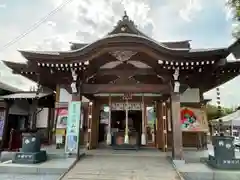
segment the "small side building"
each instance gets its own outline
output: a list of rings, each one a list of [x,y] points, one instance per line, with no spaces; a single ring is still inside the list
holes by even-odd
[[[22,91],[6,95],[0,97],[5,105],[5,116],[4,120],[3,129],[2,142],[1,149],[10,150],[17,150],[21,145],[21,138],[18,137],[21,135],[20,131],[28,128],[33,129],[37,129],[41,134],[41,139],[42,143],[49,144],[51,140],[51,130],[54,126],[53,122],[54,116],[54,106],[55,96],[52,91],[46,92],[39,92],[41,93],[33,92],[20,92]],[[12,137],[11,132],[14,129],[18,135]]]
[[[8,113],[8,105],[4,100],[0,98],[0,142],[2,145],[4,132],[4,127],[6,123],[6,117]],[[8,95],[9,94],[20,91],[20,89],[13,87],[5,83],[1,82],[0,83],[0,96]]]

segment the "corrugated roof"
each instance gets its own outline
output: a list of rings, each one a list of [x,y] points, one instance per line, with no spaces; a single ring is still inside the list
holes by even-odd
[[[230,125],[236,126],[240,126],[240,110],[238,110],[234,112],[223,117],[221,117],[222,122],[223,120],[223,125],[227,125],[232,126]],[[220,118],[212,120],[211,121],[212,124],[217,124],[219,119]]]
[[[36,92],[24,92],[20,93],[16,93],[8,95],[0,96],[0,99],[32,99],[36,98]],[[49,95],[53,93],[39,93],[38,97],[41,98]]]
[[[0,82],[0,89],[1,89],[12,92],[18,92],[23,90],[14,87],[2,82]]]

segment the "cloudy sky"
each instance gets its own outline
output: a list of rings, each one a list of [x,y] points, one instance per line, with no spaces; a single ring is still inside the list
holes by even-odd
[[[73,0],[61,9],[56,11],[42,23],[38,22],[66,0],[40,0],[36,1],[30,0],[0,0],[0,59],[11,61],[21,62],[25,61],[16,50],[19,49],[58,50],[69,50],[69,41],[82,42],[89,42],[93,41],[109,32],[120,18],[125,10],[138,27],[145,33],[159,41],[192,40],[192,48],[226,47],[234,41],[231,34],[232,30],[232,24],[231,15],[226,7],[226,0],[128,0]],[[226,84],[221,87],[223,103],[228,106],[240,104],[240,97],[237,83],[240,79],[239,77]],[[10,83],[11,85],[27,89],[32,82],[16,75],[12,75],[10,70],[0,63],[1,73],[1,81]],[[11,41],[27,30],[32,32],[17,41]],[[215,99],[215,90],[206,93],[206,97]],[[40,24],[39,28],[34,28]]]

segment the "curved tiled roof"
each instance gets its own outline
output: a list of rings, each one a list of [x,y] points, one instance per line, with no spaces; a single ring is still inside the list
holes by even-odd
[[[1,89],[12,92],[18,92],[23,90],[17,88],[5,83],[1,82],[0,83],[0,89]]]
[[[168,48],[177,49],[191,49],[191,47],[189,46],[191,46],[189,42],[191,41],[189,40],[186,40],[184,41],[167,42],[160,42],[160,44],[162,44],[168,47]],[[88,43],[82,43],[74,42],[70,42],[71,46],[71,50],[76,50],[84,47],[90,44]]]
[[[62,59],[70,57],[85,55],[92,52],[96,49],[100,47],[105,47],[109,44],[117,43],[121,46],[121,43],[140,43],[145,45],[159,52],[170,54],[172,56],[183,56],[184,58],[198,56],[219,55],[223,58],[223,57],[229,55],[228,48],[212,49],[191,49],[190,45],[189,40],[174,42],[158,42],[151,38],[146,35],[139,30],[132,20],[130,20],[125,11],[125,13],[121,20],[117,24],[112,31],[102,38],[94,42],[89,44],[85,43],[71,43],[71,51],[64,51],[60,52],[56,51],[29,51],[19,50],[25,58],[31,57],[33,58],[38,57],[42,59]]]
[[[85,55],[94,53],[95,52],[97,48],[103,48],[110,44],[112,45],[119,46],[123,43],[129,43],[142,44],[156,51],[178,57],[185,57],[183,58],[194,57],[200,55],[204,57],[205,56],[218,55],[224,56],[222,58],[227,56],[229,53],[227,48],[210,50],[208,49],[199,51],[199,50],[186,49],[178,48],[179,49],[174,48],[170,48],[165,45],[166,44],[161,44],[158,42],[154,40],[146,38],[146,37],[133,34],[122,33],[118,33],[118,34],[109,35],[103,38],[85,46],[79,49],[67,51],[58,52],[54,51],[20,51],[24,57],[28,58],[29,57],[35,58],[36,57],[40,57],[43,59],[64,59],[64,57],[73,57]]]

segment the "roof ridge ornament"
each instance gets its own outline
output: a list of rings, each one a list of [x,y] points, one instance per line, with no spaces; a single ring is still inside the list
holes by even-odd
[[[121,19],[117,22],[117,24],[112,31],[108,33],[108,35],[122,33],[126,33],[137,34],[137,35],[141,34],[137,29],[137,25],[135,25],[134,21],[131,20],[128,15],[126,10],[125,9],[124,14]]]
[[[125,9],[124,14],[122,18],[123,19],[119,21],[118,24],[122,23],[126,24],[130,24],[136,28],[137,28],[137,27],[134,22],[134,21],[130,19],[128,15],[126,10]]]
[[[129,20],[129,16],[127,15],[127,11],[125,9],[124,14],[122,18],[122,20]]]

